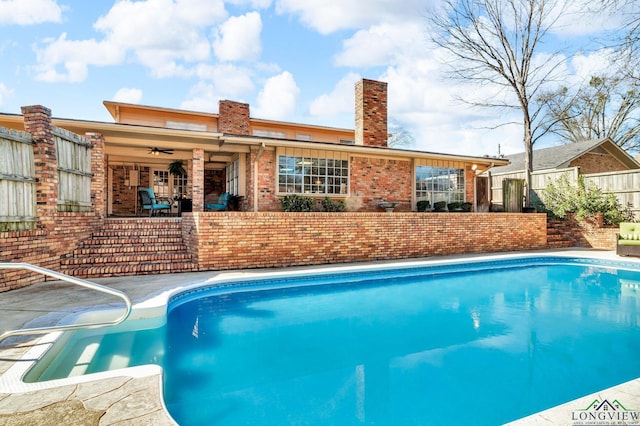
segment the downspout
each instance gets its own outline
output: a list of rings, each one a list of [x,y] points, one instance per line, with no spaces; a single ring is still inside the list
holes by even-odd
[[[258,152],[254,160],[253,167],[254,165],[254,186],[253,207],[253,211],[256,212],[258,211],[258,162],[266,147],[265,142],[261,142]]]

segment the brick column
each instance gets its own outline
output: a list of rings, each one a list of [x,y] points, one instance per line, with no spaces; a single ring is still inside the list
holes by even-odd
[[[58,176],[56,148],[52,130],[51,115],[51,110],[41,105],[21,107],[26,132],[31,133],[34,146],[35,172],[37,181],[36,188],[37,218],[44,227],[53,226],[54,219],[57,214],[58,194]]]
[[[476,191],[475,184],[476,186],[475,178],[476,174],[474,169],[473,171],[470,166],[466,165],[464,171],[465,169],[465,201],[472,203],[474,207],[474,212],[475,210],[476,202],[475,197],[476,199]]]
[[[387,123],[387,83],[366,79],[362,79],[355,85],[355,143],[359,145],[385,147],[387,147],[388,134]]]
[[[97,218],[103,219],[107,216],[106,203],[107,184],[106,171],[106,158],[104,153],[105,143],[104,136],[100,133],[86,133],[85,136],[92,142],[91,161],[91,169],[92,173],[91,186],[91,193],[92,207]]]
[[[192,208],[194,212],[202,212],[204,209],[204,149],[200,148],[193,149],[192,174]]]

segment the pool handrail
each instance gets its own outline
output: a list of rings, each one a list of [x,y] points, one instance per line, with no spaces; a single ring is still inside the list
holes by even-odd
[[[124,292],[105,286],[41,267],[25,263],[9,262],[11,263],[0,263],[0,269],[23,269],[35,272],[73,284],[115,296],[122,299],[125,304],[125,312],[117,318],[111,321],[91,322],[75,324],[39,327],[10,330],[0,334],[0,342],[9,337],[23,335],[45,334],[51,332],[63,331],[81,329],[90,329],[118,325],[127,319],[131,313],[132,309],[132,304],[130,299]]]

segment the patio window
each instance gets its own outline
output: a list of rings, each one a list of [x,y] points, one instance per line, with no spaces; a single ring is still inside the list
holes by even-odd
[[[187,198],[188,192],[188,187],[187,183],[188,179],[187,173],[182,175],[175,175],[172,177],[173,181],[173,185],[172,190],[173,197]]]
[[[187,197],[188,193],[188,186],[187,184],[188,178],[187,174],[176,176],[171,175],[168,170],[155,169],[152,175],[153,179],[152,186],[156,198],[160,198],[173,199],[179,197]]]
[[[239,189],[240,167],[240,162],[239,158],[234,161],[228,164],[225,169],[226,179],[226,191],[233,195],[240,195]]]
[[[337,152],[317,150],[293,149],[279,149],[278,154],[278,194],[347,195],[349,186],[349,165],[348,154]]]
[[[152,187],[155,195],[157,199],[164,198],[170,198],[170,192],[169,185],[170,181],[169,177],[170,175],[168,170],[153,170],[153,183]]]
[[[418,201],[423,200],[429,200],[432,206],[436,202],[443,201],[448,203],[465,201],[465,174],[463,168],[433,166],[425,165],[420,165],[416,167],[416,198]]]

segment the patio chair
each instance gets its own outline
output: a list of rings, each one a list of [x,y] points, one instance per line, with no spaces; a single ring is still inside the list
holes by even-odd
[[[140,201],[140,210],[139,215],[141,215],[143,211],[148,210],[151,218],[155,213],[164,210],[168,210],[170,213],[171,206],[171,202],[166,202],[159,203],[156,199],[154,192],[152,188],[139,188],[138,192]]]
[[[229,202],[231,197],[231,194],[227,192],[223,192],[219,197],[216,203],[210,203],[205,205],[205,210],[222,211],[224,211],[228,209]]]

